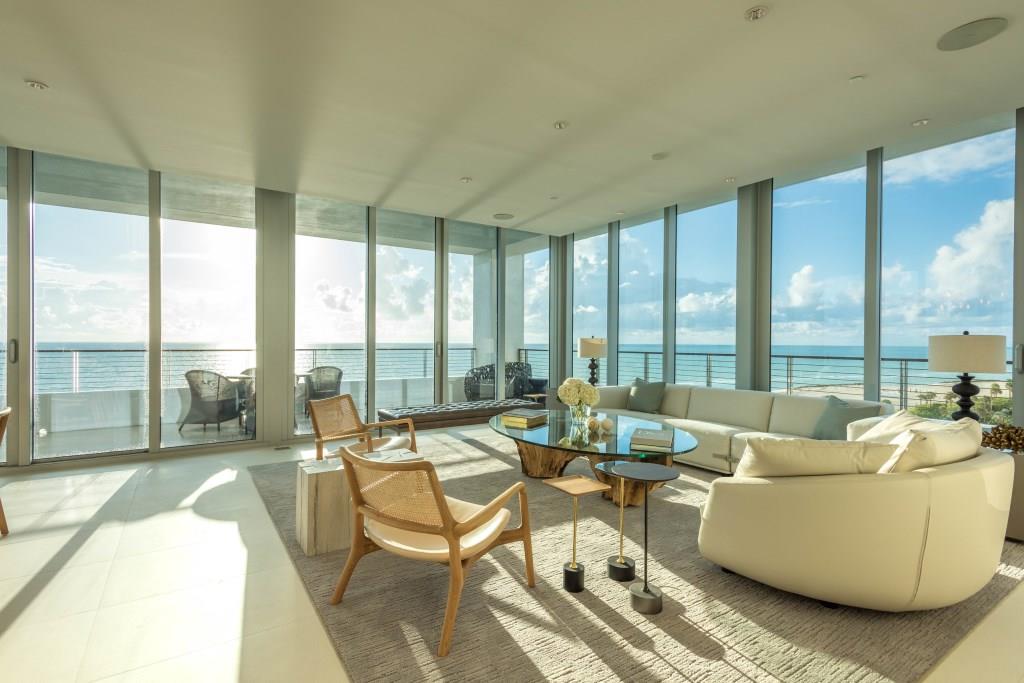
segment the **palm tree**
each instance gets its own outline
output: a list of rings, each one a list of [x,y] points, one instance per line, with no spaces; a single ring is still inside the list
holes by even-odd
[[[927,391],[922,392],[918,392],[918,398],[923,401],[928,405],[929,405],[936,399],[937,395],[935,392]]]
[[[947,392],[944,396],[944,401],[946,409],[950,409],[952,404],[953,404],[957,401],[959,397],[955,393],[951,392]]]
[[[990,387],[990,395],[993,397],[997,397],[1001,396],[1003,392],[1000,383],[993,383]]]

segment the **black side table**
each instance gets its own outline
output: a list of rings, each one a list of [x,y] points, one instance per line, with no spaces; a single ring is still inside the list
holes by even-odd
[[[636,582],[630,586],[631,603],[634,610],[643,614],[656,614],[662,611],[662,591],[648,582],[648,487],[644,485],[644,583]],[[612,474],[618,477],[644,483],[665,482],[678,478],[679,474],[675,469],[660,464],[640,462],[616,462],[609,468]]]

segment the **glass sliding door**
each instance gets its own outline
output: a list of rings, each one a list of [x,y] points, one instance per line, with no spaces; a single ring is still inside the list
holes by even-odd
[[[296,200],[295,284],[295,434],[309,434],[312,430],[306,407],[306,400],[350,393],[364,417],[366,412],[366,262],[367,207],[331,200],[297,195]]]
[[[573,266],[572,337],[571,342],[573,351],[572,376],[583,379],[589,379],[589,359],[578,358],[578,341],[580,337],[608,338],[608,229],[606,225],[595,229],[573,235]],[[599,358],[598,385],[606,385],[605,365],[606,360]]]
[[[736,274],[737,252],[737,201],[730,201],[677,215],[676,342],[675,383],[731,388],[735,387],[736,351]]]
[[[857,399],[864,397],[863,338],[866,178],[864,168],[859,168],[777,189],[773,193],[772,248],[771,390],[785,393],[828,395]]]
[[[502,231],[504,250],[504,378],[496,379],[505,383],[505,397],[520,398],[527,394],[547,393],[549,377],[549,296],[550,240],[549,236],[507,229]]]
[[[957,383],[953,373],[929,372],[926,365],[929,335],[962,333],[1006,335],[1008,346],[1012,345],[1014,221],[1015,131],[1011,129],[884,161],[881,316],[881,400],[926,417],[947,417],[957,409],[951,387]],[[976,375],[974,382],[980,389],[973,409],[985,424],[1011,423],[1014,386],[1007,348],[1007,372]]]
[[[255,439],[257,400],[259,385],[256,364],[256,258],[255,189],[225,182],[162,174],[161,179],[161,324],[162,334],[161,369],[162,405],[161,444],[166,447]]]
[[[33,201],[35,214],[33,272],[34,336],[33,459],[44,460],[91,453],[148,449],[148,175],[146,171],[38,153],[34,155]]]
[[[448,244],[447,373],[444,397],[449,402],[488,400],[495,397],[494,377],[496,354],[497,314],[496,286],[497,282],[497,229],[490,226],[454,221],[445,221]]]
[[[376,323],[376,367],[374,416],[379,408],[407,407],[434,403],[434,364],[435,218],[387,210],[377,210],[375,307]]]
[[[662,210],[648,215],[621,222],[619,237],[619,317],[618,380],[620,384],[629,384],[635,377],[647,381],[659,381],[663,380],[662,345],[664,262],[664,216]]]

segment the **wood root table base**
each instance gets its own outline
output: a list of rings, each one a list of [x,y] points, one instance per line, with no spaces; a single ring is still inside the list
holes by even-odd
[[[612,501],[617,505],[621,504],[619,498],[620,483],[617,477],[611,476],[595,468],[597,464],[607,461],[633,461],[652,462],[669,466],[673,465],[671,455],[666,454],[663,460],[647,458],[640,459],[629,456],[609,456],[591,453],[588,457],[593,472],[597,480],[610,485],[610,490],[602,493],[603,497]],[[648,483],[626,480],[624,486],[625,505],[630,506],[638,506],[643,505],[644,497],[644,486],[650,492],[662,487],[665,482],[652,482]]]
[[[550,478],[562,476],[567,465],[580,454],[574,452],[540,446],[520,441],[516,441],[521,461],[522,471],[525,475],[534,478]]]

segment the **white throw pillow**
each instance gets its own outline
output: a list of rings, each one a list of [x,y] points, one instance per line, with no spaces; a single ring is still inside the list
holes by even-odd
[[[751,437],[734,474],[741,477],[776,477],[876,473],[893,456],[897,449],[895,445],[864,442],[834,441],[796,438]]]
[[[964,418],[956,422],[932,423],[925,428],[921,426],[910,429],[894,438],[890,444],[897,446],[897,450],[887,462],[879,469],[879,473],[896,473],[949,464],[974,457],[981,447],[982,435],[981,425],[976,421],[969,418]]]

